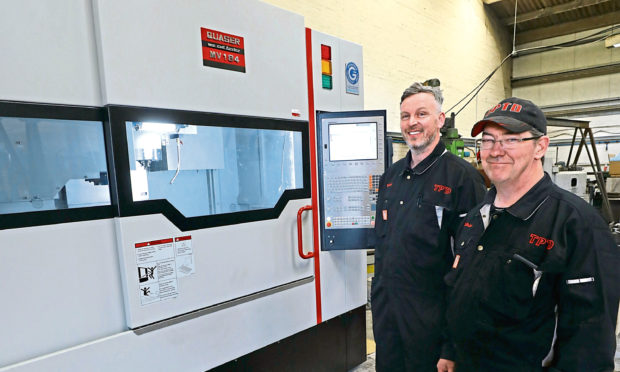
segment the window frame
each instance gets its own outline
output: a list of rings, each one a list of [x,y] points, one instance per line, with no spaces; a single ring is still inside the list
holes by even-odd
[[[101,107],[82,106],[8,101],[0,101],[0,116],[7,117],[52,119],[101,122],[106,154],[106,164],[109,176],[112,172],[108,156],[108,139],[105,134],[107,122],[106,110]],[[112,218],[115,214],[114,202],[111,195],[111,205],[47,210],[15,213],[0,214],[0,230],[46,225],[94,220]],[[110,194],[114,186],[110,179],[109,184]]]

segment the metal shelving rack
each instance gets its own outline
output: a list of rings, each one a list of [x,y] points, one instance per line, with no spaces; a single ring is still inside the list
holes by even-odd
[[[568,128],[574,128],[571,145],[566,164],[571,169],[575,169],[579,158],[583,149],[586,150],[596,181],[598,187],[600,191],[602,200],[602,210],[604,218],[610,223],[614,220],[608,195],[606,189],[603,173],[596,148],[596,144],[592,130],[589,125],[589,121],[585,121],[565,119],[547,117],[547,125],[550,126]],[[578,133],[582,136],[578,146],[573,163],[571,165],[571,159]],[[589,138],[592,154],[587,144],[587,138]]]

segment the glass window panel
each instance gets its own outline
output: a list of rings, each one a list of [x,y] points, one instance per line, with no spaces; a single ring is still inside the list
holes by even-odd
[[[204,126],[166,123],[126,122],[133,201],[166,199],[186,217],[191,217],[272,208],[286,189],[303,189],[302,133],[295,131]]]
[[[15,213],[106,205],[110,205],[110,199],[102,122],[69,120],[11,117],[0,117],[0,214]]]

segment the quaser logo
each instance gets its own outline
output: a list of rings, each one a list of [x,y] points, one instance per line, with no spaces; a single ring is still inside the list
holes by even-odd
[[[225,33],[215,30],[205,28],[201,28],[202,57],[204,66],[234,71],[245,73],[246,71],[245,64],[246,66],[244,43],[244,38],[240,36]]]
[[[498,110],[503,111],[508,111],[517,113],[521,112],[522,108],[522,105],[516,103],[506,102],[502,104],[498,104],[489,110],[485,115],[486,116]]]
[[[554,241],[553,240],[544,238],[532,233],[531,235],[530,233],[530,238],[529,242],[530,244],[534,244],[537,246],[546,245],[546,250],[550,250],[552,249],[554,245]]]

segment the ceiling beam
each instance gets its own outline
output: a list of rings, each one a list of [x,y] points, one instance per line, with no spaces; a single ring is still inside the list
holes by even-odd
[[[573,1],[563,4],[552,6],[521,14],[517,14],[516,23],[520,23],[554,15],[585,7],[587,7],[610,1],[611,0],[573,0]],[[514,16],[505,18],[501,21],[506,25],[513,25],[515,22]]]
[[[616,115],[620,113],[620,104],[615,104],[617,105],[612,105],[595,107],[581,108],[569,109],[550,111],[543,110],[546,116],[548,114],[552,116],[566,116],[589,115],[593,116],[600,115]]]
[[[567,103],[540,107],[547,117],[560,117],[586,115],[591,116],[611,114],[616,114],[620,113],[620,98],[605,98],[607,99],[602,99]]]
[[[500,2],[504,1],[506,0],[483,0],[484,4],[489,5]]]
[[[521,87],[541,84],[561,81],[572,80],[582,78],[616,73],[620,72],[620,62],[589,67],[576,69],[568,71],[554,72],[545,74],[512,78],[511,81],[512,88]]]
[[[584,129],[589,128],[589,121],[577,120],[550,117],[546,112],[545,115],[548,127],[549,126],[569,128],[580,128]]]
[[[553,26],[534,29],[517,33],[516,38],[516,43],[521,44],[529,42],[541,40],[558,36],[565,35],[612,25],[616,24],[620,24],[620,11],[613,12],[598,16],[585,18],[577,21],[563,23]]]

